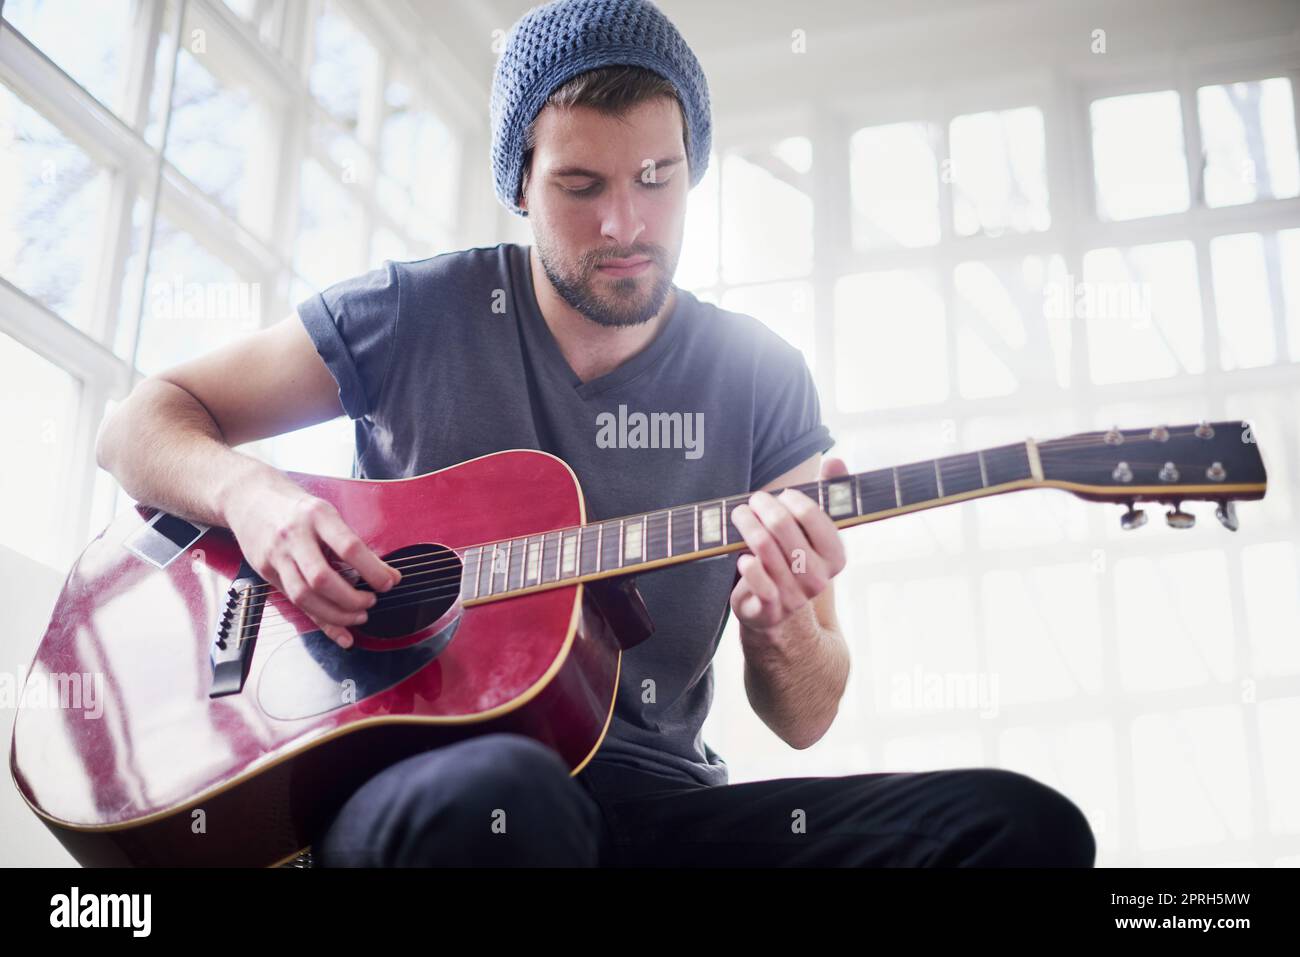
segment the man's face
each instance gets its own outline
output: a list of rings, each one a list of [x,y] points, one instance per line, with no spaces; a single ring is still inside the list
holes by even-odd
[[[603,326],[633,326],[657,316],[668,295],[680,253],[689,182],[680,108],[671,98],[657,98],[638,105],[621,118],[604,115],[590,107],[544,108],[537,120],[536,141],[522,207],[528,211],[538,255],[553,286],[570,307]],[[612,263],[640,259],[641,264],[619,270]]]

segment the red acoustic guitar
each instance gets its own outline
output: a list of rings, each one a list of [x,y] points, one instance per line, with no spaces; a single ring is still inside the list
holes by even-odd
[[[320,826],[367,777],[405,757],[466,736],[502,731],[526,734],[554,748],[577,774],[599,748],[612,716],[622,653],[654,630],[630,576],[667,565],[704,559],[746,547],[729,514],[749,493],[588,523],[578,479],[562,460],[540,451],[510,449],[414,478],[382,481],[287,473],[306,490],[330,503],[373,550],[404,573],[400,585],[379,597],[350,649],[342,650],[247,564],[231,532],[140,506],[119,516],[85,550],[70,571],[28,676],[11,746],[11,771],[23,798],[77,860],[86,865],[274,865],[300,855]],[[1146,521],[1135,502],[1167,502],[1171,526],[1190,527],[1184,500],[1216,501],[1219,521],[1235,531],[1234,500],[1263,498],[1267,474],[1248,424],[1230,421],[1165,428],[1093,432],[1045,442],[1031,441],[799,485],[841,528],[968,499],[1034,488],[1061,488],[1088,500],[1124,503],[1126,529]],[[336,558],[334,563],[358,588],[370,587]]]

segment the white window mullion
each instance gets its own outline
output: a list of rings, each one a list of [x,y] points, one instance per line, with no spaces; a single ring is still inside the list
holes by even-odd
[[[123,394],[130,387],[130,367],[107,347],[55,314],[0,276],[0,331],[60,366],[79,379],[106,383],[113,391]]]
[[[849,194],[850,178],[848,137],[839,114],[821,106],[815,112],[811,126],[814,175],[812,179],[813,217],[813,268],[812,272],[815,370],[811,370],[827,396],[836,395],[834,307],[834,286],[841,267],[840,251],[850,245],[850,207],[842,199]],[[839,411],[833,401],[824,405],[829,416]]]
[[[127,314],[133,324],[131,335],[131,347],[126,357],[132,368],[136,365],[144,310],[147,299],[146,293],[160,198],[163,162],[170,123],[177,65],[185,20],[187,0],[177,0],[168,27],[171,38],[164,75],[158,78],[164,92],[160,106],[160,127],[159,142],[148,163],[149,177],[141,182],[146,204],[145,223],[141,244],[141,265],[138,276],[132,277],[131,287],[124,293],[130,296]]]
[[[75,431],[63,473],[70,491],[69,507],[62,509],[58,543],[61,565],[69,565],[84,548],[86,544],[100,529],[90,529],[96,468],[95,446],[109,391],[102,382],[83,380],[81,384]]]
[[[99,258],[101,266],[97,284],[96,313],[92,318],[94,334],[112,349],[115,343],[124,295],[123,286],[133,278],[125,275],[134,229],[133,217],[135,202],[142,185],[133,165],[119,166],[113,178],[105,234],[105,254]],[[123,104],[123,120],[141,135],[148,124],[157,48],[162,30],[164,7],[163,0],[142,0],[133,25]]]
[[[275,282],[264,286],[262,304],[264,325],[274,322],[292,306],[293,251],[297,227],[302,160],[305,154],[307,113],[304,90],[283,108],[281,143],[275,175],[277,186],[275,207],[272,219],[272,243],[279,259]]]

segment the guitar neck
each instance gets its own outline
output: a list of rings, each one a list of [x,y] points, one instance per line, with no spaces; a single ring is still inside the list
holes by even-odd
[[[706,559],[747,548],[731,517],[735,507],[747,503],[752,493],[745,493],[555,530],[530,536],[471,546],[464,550],[461,598],[464,606],[585,581],[632,574],[682,563]],[[806,494],[841,528],[972,498],[1003,493],[1042,484],[1043,474],[1038,445],[1032,439],[1018,443],[790,486]]]

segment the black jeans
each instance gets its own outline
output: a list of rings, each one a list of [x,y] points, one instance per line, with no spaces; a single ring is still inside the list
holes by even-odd
[[[1094,836],[1082,812],[1064,795],[1018,772],[987,768],[789,778],[707,787],[594,761],[573,777],[556,753],[529,738],[509,733],[476,737],[408,758],[375,775],[352,795],[313,845],[315,861],[322,866],[1055,866],[1092,867],[1095,855]]]

